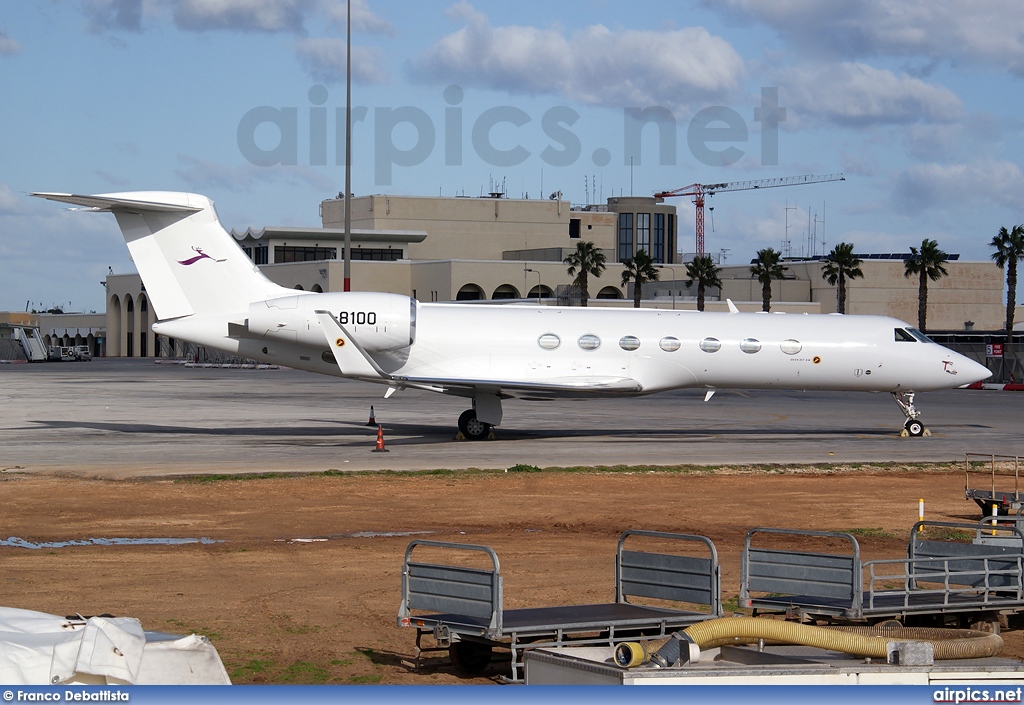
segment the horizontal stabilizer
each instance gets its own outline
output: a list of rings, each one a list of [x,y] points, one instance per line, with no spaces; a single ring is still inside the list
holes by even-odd
[[[98,195],[85,195],[56,193],[36,192],[29,195],[55,201],[62,202],[84,207],[96,211],[106,211],[123,210],[129,212],[197,212],[203,208],[184,204],[154,202]]]

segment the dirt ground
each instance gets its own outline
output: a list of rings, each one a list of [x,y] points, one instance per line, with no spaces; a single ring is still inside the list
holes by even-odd
[[[618,534],[628,527],[702,534],[716,542],[722,568],[723,599],[735,598],[739,588],[739,563],[745,532],[754,526],[857,531],[864,559],[902,557],[921,497],[926,501],[926,519],[976,522],[978,507],[963,498],[964,474],[947,466],[912,468],[751,471],[722,469],[707,473],[632,472],[580,474],[559,472],[332,475],[254,479],[110,481],[20,474],[11,468],[0,474],[0,535],[38,542],[127,537],[212,539],[216,543],[136,546],[98,545],[45,548],[0,547],[4,605],[64,615],[110,613],[139,618],[146,629],[210,636],[235,683],[489,683],[505,670],[499,661],[478,679],[458,679],[445,658],[431,658],[419,673],[411,668],[415,632],[396,626],[402,558],[411,537],[396,532],[424,532],[422,538],[489,545],[501,559],[506,608],[613,601],[613,560]],[[1024,632],[1004,631],[1007,656],[1024,657]]]

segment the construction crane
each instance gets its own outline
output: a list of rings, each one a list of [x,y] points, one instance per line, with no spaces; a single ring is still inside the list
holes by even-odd
[[[704,254],[704,214],[705,198],[724,192],[770,188],[837,181],[845,181],[844,175],[840,173],[825,175],[808,175],[711,184],[693,184],[670,191],[654,193],[655,198],[661,200],[672,197],[694,196],[696,222],[696,254]]]

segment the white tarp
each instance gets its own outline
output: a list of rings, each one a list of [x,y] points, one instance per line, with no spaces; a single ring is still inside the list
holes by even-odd
[[[92,617],[85,619],[69,619],[33,611],[0,607],[0,683],[34,685],[75,683],[88,684],[231,684],[215,647],[204,637],[193,635],[182,637],[144,631],[137,619]]]

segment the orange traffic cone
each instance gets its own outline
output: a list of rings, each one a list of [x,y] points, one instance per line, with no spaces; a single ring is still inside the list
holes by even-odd
[[[364,425],[369,426],[375,426],[378,424],[375,420],[375,415],[373,406],[371,405],[368,422]]]
[[[382,426],[378,426],[377,434],[376,445],[372,452],[391,452],[385,448],[385,445]]]

